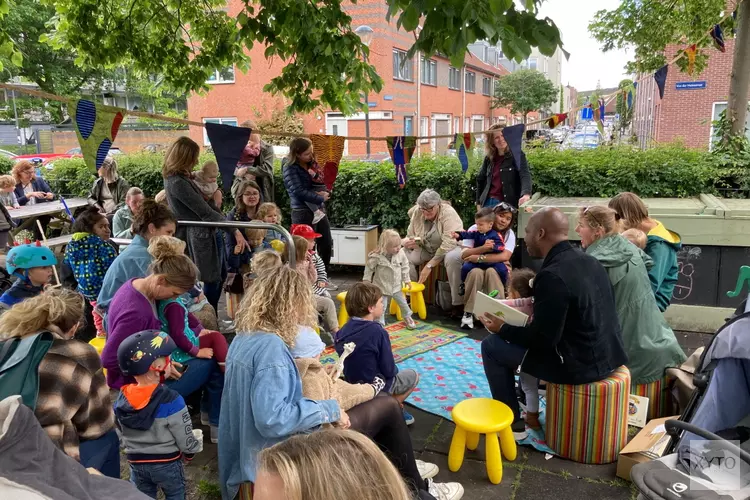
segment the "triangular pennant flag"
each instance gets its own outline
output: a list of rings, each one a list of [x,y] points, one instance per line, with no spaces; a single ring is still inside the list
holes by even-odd
[[[627,89],[626,94],[626,106],[627,110],[631,110],[633,105],[634,88],[632,87]]]
[[[525,128],[524,123],[512,126],[503,128],[502,133],[505,140],[508,145],[512,155],[513,156],[516,169],[519,169],[522,163],[522,144]]]
[[[654,78],[656,82],[659,89],[659,94],[661,99],[663,99],[668,71],[668,65],[666,65],[657,70],[654,74]]]
[[[563,54],[566,59],[566,61],[569,61],[570,55],[570,53],[564,49],[561,48],[561,50]]]
[[[602,135],[604,133],[603,122],[603,112],[604,106],[601,105],[593,110],[595,124]],[[599,102],[601,103],[604,101],[600,99]]]
[[[694,69],[695,62],[697,50],[697,45],[693,44],[685,49],[685,54],[687,55],[688,61],[687,73],[692,76]]]
[[[403,188],[407,180],[406,165],[410,160],[416,147],[416,138],[412,136],[388,136],[386,139],[391,159],[395,167],[397,180],[400,187]]]
[[[234,179],[234,172],[251,135],[251,129],[247,128],[207,122],[205,125],[207,135],[220,170],[224,190],[229,190]]]
[[[310,137],[317,162],[323,166],[323,174],[324,182],[329,191],[331,191],[337,177],[339,164],[341,160],[344,150],[346,138],[342,136],[312,134]]]
[[[722,29],[720,25],[716,24],[711,31],[711,36],[717,49],[723,53],[726,51],[725,43]]]
[[[558,125],[566,120],[568,116],[568,113],[558,113],[549,118],[546,123],[550,129],[554,128]]]
[[[603,98],[598,99],[599,113],[599,120],[603,121],[603,120],[605,116],[605,102]]]
[[[455,134],[454,140],[455,142],[456,154],[461,165],[463,172],[467,172],[469,165],[469,159],[473,154],[473,149],[475,142],[474,134],[468,133],[464,133],[462,134]]]
[[[79,100],[68,107],[69,114],[76,128],[76,132],[83,157],[86,164],[93,173],[97,172],[106,158],[115,139],[121,123],[124,117],[121,111],[111,111],[89,100]]]

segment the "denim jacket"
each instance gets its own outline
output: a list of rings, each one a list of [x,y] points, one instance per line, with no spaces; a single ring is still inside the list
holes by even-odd
[[[140,235],[136,235],[133,239],[130,245],[125,248],[120,255],[115,258],[105,275],[97,301],[97,306],[104,311],[106,311],[115,294],[120,287],[130,279],[145,277],[149,266],[153,260],[152,256],[148,253],[148,241]]]
[[[259,452],[295,434],[316,430],[322,424],[338,421],[340,417],[340,408],[335,400],[314,401],[303,397],[301,377],[288,348],[278,335],[263,332],[239,333],[231,344],[226,361],[226,369],[219,429],[219,473],[223,499],[230,500],[235,497],[242,483],[255,481],[257,457]]]

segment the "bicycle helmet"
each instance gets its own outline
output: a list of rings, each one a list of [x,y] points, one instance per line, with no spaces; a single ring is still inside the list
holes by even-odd
[[[51,250],[39,241],[35,243],[30,243],[12,247],[7,254],[6,265],[7,272],[12,275],[16,273],[16,270],[26,270],[36,267],[40,267],[53,266],[57,264],[57,259]]]

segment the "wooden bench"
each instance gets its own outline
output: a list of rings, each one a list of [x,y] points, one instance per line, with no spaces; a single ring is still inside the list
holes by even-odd
[[[46,239],[46,245],[50,248],[54,248],[64,246],[68,244],[72,240],[72,235],[68,234]],[[129,245],[131,241],[130,239],[118,238],[111,238],[111,241],[120,247],[123,247]]]

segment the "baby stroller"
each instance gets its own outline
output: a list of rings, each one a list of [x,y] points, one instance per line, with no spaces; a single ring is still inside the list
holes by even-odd
[[[735,500],[750,499],[750,404],[750,314],[742,307],[716,334],[704,352],[694,376],[695,389],[685,410],[679,419],[666,421],[665,428],[672,438],[666,455],[653,461],[638,464],[631,469],[631,478],[640,492],[638,500],[685,500],[700,499]]]

